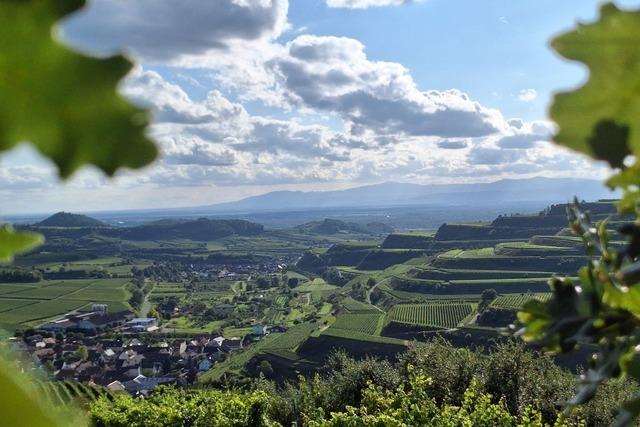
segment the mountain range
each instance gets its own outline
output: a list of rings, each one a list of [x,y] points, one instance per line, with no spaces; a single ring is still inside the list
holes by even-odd
[[[514,180],[508,179],[487,183],[461,184],[439,184],[427,185],[391,182],[332,191],[277,191],[246,198],[238,201],[198,207],[194,209],[215,213],[283,211],[375,207],[423,206],[489,206],[499,204],[523,202],[540,202],[544,204],[561,203],[569,201],[575,196],[585,200],[596,200],[604,198],[614,198],[618,195],[605,187],[600,181],[574,178],[549,178],[537,177],[535,178]]]

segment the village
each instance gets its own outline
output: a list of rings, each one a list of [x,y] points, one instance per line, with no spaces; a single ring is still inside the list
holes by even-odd
[[[88,313],[69,313],[60,319],[48,322],[9,339],[13,349],[27,355],[34,368],[60,381],[72,380],[91,385],[103,386],[110,391],[124,391],[136,396],[145,396],[161,385],[187,386],[194,383],[199,376],[230,355],[251,345],[270,333],[287,331],[286,327],[278,326],[268,327],[261,324],[254,325],[246,337],[225,337],[217,333],[189,337],[171,338],[169,334],[164,334],[154,318],[136,318],[133,312],[128,311],[110,314],[106,304],[94,304]]]

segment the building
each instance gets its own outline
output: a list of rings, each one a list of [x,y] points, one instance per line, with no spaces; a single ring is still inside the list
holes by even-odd
[[[108,312],[108,305],[106,304],[93,304],[92,307],[91,311],[95,313],[98,313],[106,315]]]
[[[62,319],[46,323],[40,326],[40,329],[56,333],[59,332],[65,332],[66,330],[75,328],[77,325],[77,323],[69,319]]]
[[[157,323],[155,318],[134,318],[126,323],[127,327],[131,330],[137,332],[144,332],[152,330],[157,327]]]
[[[263,336],[268,334],[269,332],[268,327],[262,324],[257,324],[252,327],[252,335],[259,336]]]
[[[171,377],[153,377],[149,378],[142,375],[138,375],[132,380],[122,383],[126,391],[133,395],[146,395],[154,390],[157,386],[165,384],[174,384],[176,381],[176,379]]]

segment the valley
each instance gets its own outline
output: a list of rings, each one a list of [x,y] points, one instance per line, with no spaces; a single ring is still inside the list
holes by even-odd
[[[56,379],[77,381],[113,389],[121,387],[135,394],[148,387],[148,393],[161,383],[233,385],[259,375],[281,382],[320,370],[327,358],[338,349],[356,358],[371,356],[395,360],[416,341],[428,341],[440,336],[458,347],[489,348],[508,339],[503,330],[516,319],[516,312],[530,299],[546,300],[550,297],[548,279],[554,274],[572,276],[586,261],[581,240],[566,229],[565,205],[553,205],[536,214],[501,215],[488,222],[442,224],[436,229],[394,231],[388,224],[347,222],[334,219],[317,220],[288,229],[269,229],[249,221],[214,219],[164,219],[130,227],[116,227],[83,215],[61,213],[23,228],[44,234],[46,245],[17,258],[14,264],[0,269],[0,326],[15,337],[11,339],[38,360]],[[582,203],[596,221],[609,217],[613,244],[623,244],[615,229],[626,221],[616,217],[611,201]],[[105,360],[104,354],[128,352],[127,362]],[[140,376],[163,379],[141,387],[134,379]],[[584,362],[578,357],[560,362],[571,370]],[[91,357],[77,355],[80,346],[89,350]]]

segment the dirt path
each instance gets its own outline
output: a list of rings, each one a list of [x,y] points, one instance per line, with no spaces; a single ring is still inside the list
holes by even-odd
[[[371,303],[371,295],[376,288],[385,280],[387,280],[388,279],[384,279],[383,281],[378,282],[367,291],[366,296],[366,302],[371,305],[372,305],[381,312],[384,313],[384,311],[378,307]]]
[[[150,312],[151,307],[151,303],[149,299],[149,297],[152,293],[155,287],[155,283],[154,283],[150,291],[146,294],[143,302],[140,309],[140,316],[144,318],[145,317],[147,317],[149,310]]]

